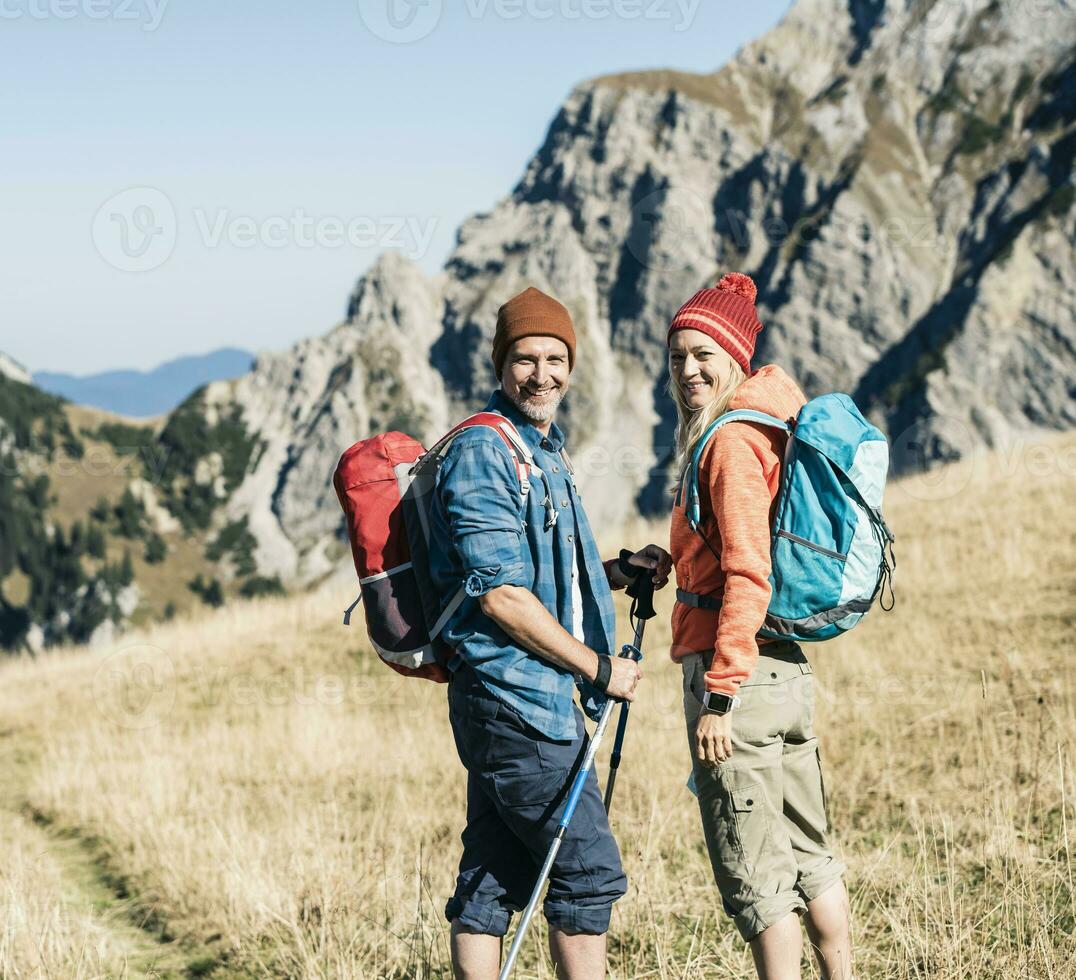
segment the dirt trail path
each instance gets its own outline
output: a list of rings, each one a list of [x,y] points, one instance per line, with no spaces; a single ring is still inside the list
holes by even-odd
[[[9,730],[0,733],[0,807],[19,817],[41,849],[63,873],[64,893],[54,897],[74,913],[88,915],[122,954],[123,967],[116,980],[189,980],[196,977],[222,977],[217,970],[218,960],[209,950],[173,940],[168,934],[165,925],[141,908],[136,896],[129,895],[120,875],[110,865],[106,850],[97,840],[74,829],[57,825],[28,801],[25,789],[34,763],[32,756],[18,746],[21,733]]]

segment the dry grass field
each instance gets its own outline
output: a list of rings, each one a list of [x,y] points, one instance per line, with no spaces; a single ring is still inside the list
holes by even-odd
[[[3,978],[180,977],[448,977],[444,903],[452,887],[464,806],[462,771],[452,747],[441,687],[396,678],[365,651],[362,627],[339,625],[347,595],[323,592],[242,604],[127,635],[113,648],[65,651],[0,666],[0,974]],[[873,611],[852,635],[809,649],[819,681],[818,719],[835,840],[850,870],[858,977],[971,980],[1076,977],[1076,891],[1073,886],[1076,580],[1076,437],[1068,435],[892,484],[886,510],[897,536],[896,611]],[[615,910],[610,942],[610,972],[618,978],[752,978],[749,956],[720,908],[705,857],[695,803],[684,785],[689,766],[679,703],[679,670],[667,661],[669,593],[646,637],[646,676],[632,721],[612,817],[630,879],[629,895]],[[551,977],[540,926],[521,961],[520,977]],[[633,528],[623,544],[665,539],[665,527]]]

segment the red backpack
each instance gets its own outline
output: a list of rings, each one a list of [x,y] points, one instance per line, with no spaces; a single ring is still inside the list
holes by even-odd
[[[351,612],[362,601],[370,640],[382,661],[401,674],[444,682],[448,680],[446,665],[453,652],[440,636],[445,626],[466,596],[463,584],[443,610],[428,573],[429,513],[437,471],[451,442],[463,431],[479,425],[495,430],[503,440],[515,465],[525,505],[529,490],[533,455],[511,422],[497,413],[483,412],[465,419],[426,452],[420,443],[402,432],[390,432],[359,441],[341,455],[332,481],[343,510],[361,591],[344,615],[344,624],[349,626]]]

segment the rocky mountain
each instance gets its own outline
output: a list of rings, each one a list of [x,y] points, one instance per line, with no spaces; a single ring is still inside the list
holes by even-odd
[[[285,353],[260,357],[251,373],[233,383],[211,385],[203,397],[211,413],[238,411],[260,452],[225,504],[230,515],[248,514],[261,566],[290,579],[311,580],[331,570],[338,557],[338,516],[327,480],[340,449],[378,428],[400,427],[428,439],[464,412],[481,404],[494,383],[487,358],[497,306],[529,283],[559,296],[574,313],[581,345],[566,417],[587,503],[599,521],[615,521],[633,509],[662,510],[673,418],[664,390],[664,334],[669,317],[682,300],[727,269],[746,271],[758,282],[763,323],[756,362],[778,361],[799,378],[808,394],[844,389],[891,436],[897,470],[953,458],[1026,430],[1076,424],[1076,264],[1072,244],[1076,16],[1071,1],[1023,7],[984,0],[959,4],[799,0],[779,26],[712,75],[649,72],[601,78],[577,87],[560,110],[518,185],[493,211],[467,220],[442,274],[428,280],[398,255],[387,255],[358,283],[342,325]]]
[[[898,472],[950,459],[1023,433],[1076,424],[1076,275],[1073,156],[1076,140],[1076,11],[1071,0],[1029,6],[986,0],[799,0],[776,28],[710,76],[654,71],[596,79],[572,91],[515,189],[490,212],[467,220],[441,275],[428,279],[399,255],[386,254],[356,286],[343,324],[284,353],[260,356],[250,374],[201,394],[209,419],[233,412],[258,447],[242,479],[218,501],[231,520],[248,514],[260,566],[289,580],[310,581],[333,569],[342,553],[339,514],[327,481],[340,450],[377,429],[399,426],[427,440],[483,401],[494,382],[487,358],[498,305],[530,283],[568,304],[578,325],[579,357],[566,410],[574,457],[591,514],[602,523],[665,507],[673,417],[664,389],[664,335],[671,313],[695,290],[731,268],[749,273],[759,285],[762,332],[755,362],[779,361],[811,394],[844,389],[890,435]]]
[[[250,369],[253,358],[249,352],[233,348],[222,348],[205,354],[180,357],[166,362],[149,371],[129,370],[115,370],[85,375],[77,375],[55,372],[36,372],[32,381],[42,389],[76,403],[91,406],[134,418],[149,418],[172,410],[196,389],[211,381],[239,376]]]
[[[0,351],[0,376],[25,384],[31,383],[31,377],[28,371],[20,364],[9,356]]]
[[[896,471],[925,467],[1038,431],[1076,425],[1076,217],[1073,157],[1076,146],[1075,0],[1019,4],[977,0],[799,0],[778,26],[711,75],[661,71],[603,77],[572,91],[515,188],[491,211],[466,220],[442,272],[429,278],[398,254],[385,254],[358,283],[338,327],[281,353],[259,355],[249,374],[207,385],[178,407],[157,434],[138,485],[152,512],[206,545],[200,559],[229,554],[231,582],[308,584],[347,566],[340,514],[328,481],[341,450],[368,433],[398,427],[428,441],[483,401],[496,383],[488,360],[497,307],[529,284],[554,294],[572,310],[578,333],[578,357],[563,415],[591,520],[608,528],[634,511],[664,512],[674,417],[666,391],[664,332],[681,301],[730,269],[749,273],[758,284],[762,331],[754,363],[779,362],[812,394],[845,390],[891,438]]]

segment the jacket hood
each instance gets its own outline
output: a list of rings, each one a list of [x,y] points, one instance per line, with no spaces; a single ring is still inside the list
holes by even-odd
[[[786,420],[797,415],[806,401],[805,395],[793,379],[777,364],[768,364],[759,368],[738,388],[728,403],[727,410],[751,409],[769,414],[781,420]]]

